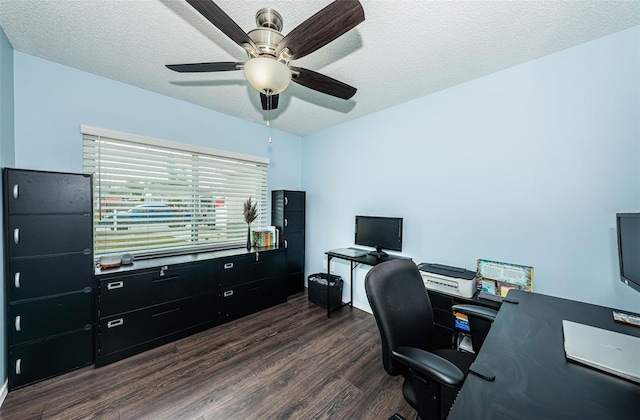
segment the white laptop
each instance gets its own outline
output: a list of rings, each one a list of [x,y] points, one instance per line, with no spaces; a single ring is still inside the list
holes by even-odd
[[[583,364],[635,382],[640,383],[640,337],[633,336],[590,326],[569,321],[563,319],[564,346],[567,359]]]

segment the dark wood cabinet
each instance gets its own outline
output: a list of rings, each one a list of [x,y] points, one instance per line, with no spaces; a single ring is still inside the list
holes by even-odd
[[[175,340],[210,327],[214,325],[216,312],[215,286],[217,261],[210,261],[161,265],[154,267],[102,275],[98,276],[96,351],[96,367],[101,366]]]
[[[4,198],[5,276],[7,309],[8,371],[8,385],[10,390],[93,363],[93,313],[92,184],[90,175],[12,169],[4,168],[3,172]]]
[[[209,293],[168,302],[127,312],[100,318],[98,327],[99,337],[99,351],[96,358],[96,366],[100,366],[175,340],[212,326],[215,314],[215,299],[213,293]]]
[[[280,246],[286,249],[287,253],[287,295],[304,292],[305,239],[305,219],[306,193],[303,191],[273,190],[272,193],[272,225],[276,226],[280,232]]]
[[[180,256],[138,261],[131,267],[104,270],[97,273],[97,288],[96,367],[102,366],[217,325],[267,308],[286,301],[286,257],[283,249],[252,252],[241,249],[216,252],[199,256]],[[198,261],[187,261],[193,258]]]
[[[100,277],[99,286],[100,317],[104,317],[164,303],[185,298],[214,292],[216,263],[213,261],[206,263],[183,264],[160,266],[152,269],[136,271],[122,275]]]
[[[93,296],[89,287],[87,290],[78,292],[52,296],[45,299],[38,299],[16,303],[10,303],[9,308],[9,320],[13,324],[9,330],[9,341],[14,345],[31,342],[41,338],[63,334],[69,331],[80,330],[93,324],[93,315],[90,310]]]
[[[10,346],[8,354],[10,386],[13,389],[64,373],[89,364],[93,357],[93,348],[90,344],[93,336],[93,330],[89,327],[84,329],[54,336],[35,344]]]
[[[260,251],[253,254],[220,259],[218,267],[218,283],[219,323],[226,322],[287,301],[286,277],[286,254],[283,249],[267,251]]]

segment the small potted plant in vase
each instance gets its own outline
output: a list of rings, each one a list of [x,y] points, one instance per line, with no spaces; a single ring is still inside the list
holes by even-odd
[[[257,203],[253,203],[251,197],[249,198],[244,204],[243,212],[245,221],[248,225],[247,242],[246,246],[249,250],[251,247],[251,238],[250,225],[257,217]]]

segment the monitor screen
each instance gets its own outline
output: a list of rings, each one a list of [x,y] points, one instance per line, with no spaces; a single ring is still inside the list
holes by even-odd
[[[617,223],[617,231],[620,277],[624,283],[640,292],[640,213],[619,213],[616,215]]]
[[[356,216],[355,221],[355,245],[367,246],[376,248],[376,252],[371,254],[382,256],[386,255],[382,250],[387,250],[402,251],[402,233],[403,219],[395,217]]]

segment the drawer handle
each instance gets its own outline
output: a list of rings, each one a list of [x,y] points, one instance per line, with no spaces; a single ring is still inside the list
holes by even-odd
[[[259,261],[259,252],[256,252],[255,256],[256,262]]]
[[[176,308],[168,310],[158,313],[152,315],[152,317],[154,317],[166,315],[171,313],[176,312],[180,310],[179,306],[178,308]]]
[[[15,327],[16,331],[21,331],[21,316],[19,315],[15,317]]]
[[[284,248],[287,249],[288,247],[288,242],[285,238],[284,243]]]
[[[234,264],[232,262],[230,263],[225,263],[224,265],[224,269],[229,269],[233,268]]]
[[[284,200],[284,204],[287,205],[288,205],[288,199],[285,195]]]
[[[15,228],[13,234],[13,239],[15,244],[18,244],[20,240],[19,228]]]
[[[123,325],[124,324],[124,320],[125,319],[122,318],[118,319],[110,321],[107,322],[107,328],[111,328]]]
[[[21,287],[20,280],[20,272],[16,272],[14,275],[14,284],[16,288],[20,288]]]
[[[18,184],[15,184],[13,187],[13,198],[17,200],[19,196],[19,189]]]
[[[15,372],[18,376],[19,375],[22,373],[21,370],[21,359],[17,359],[16,361],[15,368]]]
[[[233,295],[234,293],[234,291],[232,290],[228,290],[223,293],[223,297],[229,297]]]
[[[165,275],[165,270],[168,270],[168,266],[163,266],[160,270],[160,274],[159,274],[161,277]]]
[[[122,281],[118,281],[116,282],[112,282],[107,284],[107,290],[111,290],[121,288],[125,287],[124,286],[124,282]]]
[[[288,219],[285,218],[284,221],[284,226],[287,227],[288,225]]]

